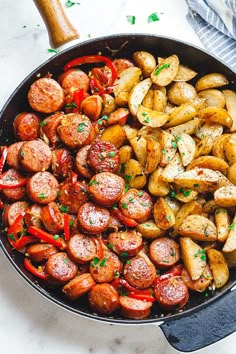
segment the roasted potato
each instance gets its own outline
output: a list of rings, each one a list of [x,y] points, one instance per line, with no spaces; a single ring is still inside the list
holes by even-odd
[[[193,99],[197,97],[197,92],[193,85],[183,81],[179,81],[181,82],[175,82],[173,83],[168,91],[168,98],[170,102],[176,105],[180,105],[188,102]]]
[[[160,112],[147,108],[140,104],[137,110],[137,118],[138,120],[142,125],[154,128],[163,126],[168,120],[169,119],[169,115],[167,113],[161,112]]]
[[[173,212],[170,206],[166,203],[165,199],[161,197],[161,198],[158,199],[154,205],[154,208],[153,212],[154,220],[158,227],[160,227],[160,229],[167,230],[171,228],[175,223],[175,217]]]
[[[125,176],[129,176],[129,183],[130,187],[134,188],[139,189],[145,186],[146,182],[146,177],[144,174],[144,170],[141,164],[137,160],[131,159],[126,163],[125,168]]]
[[[180,226],[186,218],[188,215],[197,214],[201,214],[202,212],[202,206],[198,203],[196,201],[192,201],[187,203],[186,203],[181,206],[176,215],[176,221],[171,232],[171,235],[174,237],[178,235],[178,231]]]
[[[173,182],[175,177],[180,173],[185,171],[179,154],[177,152],[174,157],[169,163],[163,170],[161,176],[162,180],[168,182]]]
[[[210,136],[205,136],[201,141],[200,140],[196,146],[196,150],[195,157],[196,158],[203,155],[209,155],[213,149],[214,141]]]
[[[102,115],[108,115],[114,111],[115,111],[116,107],[116,105],[114,97],[109,94],[104,94],[103,96],[102,94],[103,106]]]
[[[117,171],[115,172],[122,176],[126,175],[125,174],[125,166],[127,162],[131,159],[133,151],[132,147],[129,145],[124,145],[119,149],[120,157],[120,164]]]
[[[161,154],[162,152],[160,164],[162,166],[166,166],[172,160],[175,155],[177,149],[177,145],[174,136],[169,133],[165,132],[167,131],[162,131],[160,135],[159,141],[161,149]]]
[[[236,135],[234,134],[225,139],[224,149],[225,155],[227,159],[228,160],[230,165],[236,162]]]
[[[236,249],[236,216],[234,216],[233,222],[230,224],[229,229],[229,233],[225,243],[222,250],[227,253],[230,252],[234,252]]]
[[[166,86],[171,83],[178,73],[179,69],[179,60],[177,56],[173,55],[169,57],[162,60],[155,68],[151,74],[151,78],[153,83],[160,86]]]
[[[236,163],[233,163],[229,168],[228,172],[227,177],[231,183],[235,185],[236,187]]]
[[[129,93],[134,86],[139,82],[140,82],[140,78],[142,74],[142,72],[140,68],[136,67],[129,67],[120,73],[119,77],[115,80],[114,85],[114,87],[113,91],[116,98],[120,93],[124,92],[128,92]]]
[[[153,110],[155,111],[168,113],[166,112],[167,100],[166,91],[164,87],[159,87],[161,88],[155,88],[153,91]]]
[[[198,116],[199,118],[204,120],[209,121],[223,125],[230,129],[231,125],[232,127],[233,121],[231,117],[227,111],[225,109],[216,107],[205,107],[207,108],[203,108],[199,113],[198,111]]]
[[[145,137],[146,143],[146,155],[145,174],[147,174],[151,173],[155,171],[160,161],[161,157],[161,150],[159,142],[150,137]]]
[[[138,232],[140,232],[144,238],[150,239],[154,239],[162,236],[165,234],[165,230],[160,229],[153,220],[148,220],[148,221],[138,224],[136,228]]]
[[[142,102],[142,105],[146,108],[148,108],[152,110],[153,108],[154,94],[154,90],[150,88],[144,98]]]
[[[156,60],[154,56],[150,53],[146,51],[138,51],[133,54],[133,60],[136,65],[142,70],[142,73],[144,77],[145,78],[149,77],[155,68],[156,66]]]
[[[218,188],[214,193],[214,199],[216,204],[223,207],[232,207],[236,206],[236,186],[223,186],[225,187]]]
[[[146,78],[148,79],[143,80],[135,85],[132,89],[129,95],[129,102],[128,100],[129,109],[132,115],[136,117],[137,113],[139,106],[142,102],[145,96],[150,88],[152,84],[152,82],[150,78]]]
[[[168,121],[165,125],[164,128],[167,128],[179,125],[187,122],[191,120],[196,116],[197,112],[197,111],[193,105],[189,103],[185,103],[173,109],[171,113]]]
[[[129,140],[131,145],[133,149],[135,155],[137,159],[143,167],[146,165],[147,151],[147,142],[145,138],[141,137],[134,137],[130,139]]]
[[[180,135],[184,133],[191,135],[195,133],[198,129],[203,121],[198,118],[193,118],[193,119],[189,121],[179,125],[167,129],[167,132],[171,133],[172,135],[176,136]]]
[[[194,158],[194,157],[196,154],[196,144],[193,138],[189,135],[185,133],[183,133],[177,136],[176,135],[176,140],[179,152],[182,160],[183,166],[187,166],[191,163]]]
[[[189,237],[180,237],[180,242],[182,257],[184,264],[184,265],[192,280],[196,280],[200,278],[202,275],[206,266],[206,253],[204,249],[203,249]]]
[[[208,121],[210,122],[206,122],[203,124],[201,126],[195,133],[195,136],[200,139],[202,139],[206,136],[208,136],[212,138],[214,140],[221,136],[223,132],[223,126],[220,124],[212,122]]]
[[[231,127],[230,128],[230,132],[235,132],[236,130],[236,92],[231,90],[223,90],[224,98],[225,96],[226,106],[227,110],[233,121],[233,123]]]
[[[194,78],[197,74],[195,71],[181,64],[180,63],[178,72],[173,81],[189,81]]]
[[[148,189],[151,194],[155,196],[164,196],[168,195],[170,191],[170,187],[168,183],[163,180],[161,175],[162,175],[163,168],[159,167],[150,175],[149,179],[148,188]]]
[[[192,189],[197,191],[201,193],[204,192],[214,191],[217,187],[219,178],[216,172],[210,169],[204,168],[197,168],[178,174],[174,179],[174,183],[183,187]]]
[[[227,173],[229,166],[224,160],[218,157],[212,156],[202,156],[195,159],[190,163],[188,164],[187,169],[188,170],[190,170],[196,168],[207,168],[212,170],[216,170],[220,171],[224,173]]]
[[[211,107],[224,108],[226,103],[224,95],[220,90],[214,89],[207,89],[202,91],[201,90],[198,94],[198,97],[207,99],[206,100],[206,105],[207,107]]]
[[[210,267],[213,274],[213,277],[216,288],[220,288],[224,286],[228,280],[229,278],[229,271],[227,263],[223,254],[223,253],[215,249],[210,249],[208,250],[207,251],[207,255],[210,263]]]
[[[226,160],[226,158],[224,148],[226,140],[227,140],[229,136],[230,138],[230,134],[222,134],[214,140],[214,142],[212,150],[212,154],[217,157],[222,158],[220,159]]]
[[[102,132],[101,140],[104,140],[109,142],[113,144],[118,148],[120,148],[124,143],[126,139],[126,134],[124,129],[121,125],[117,124],[110,126],[104,130],[103,134]]]
[[[227,210],[224,208],[217,208],[215,212],[215,221],[217,232],[217,237],[219,242],[225,242],[229,234],[230,220]]]
[[[186,217],[186,218],[181,224],[178,230],[179,234],[183,236],[190,237],[194,240],[199,241],[215,241],[217,240],[217,236],[216,227],[213,222],[212,222],[207,218],[201,215],[194,214]]]
[[[212,88],[216,88],[221,87],[228,84],[228,82],[227,78],[223,75],[219,73],[209,73],[211,74],[206,74],[206,75],[201,77],[197,82],[195,86],[196,90],[199,91],[200,91]]]

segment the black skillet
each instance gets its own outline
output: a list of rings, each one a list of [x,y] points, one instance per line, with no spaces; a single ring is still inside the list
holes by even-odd
[[[159,324],[167,339],[172,346],[181,351],[188,352],[202,348],[219,340],[232,333],[236,330],[236,292],[230,290],[236,283],[236,271],[232,268],[228,284],[213,293],[209,292],[204,294],[196,293],[191,294],[189,302],[182,311],[171,314],[162,314],[156,304],[149,318],[141,320],[131,320],[121,317],[118,313],[111,316],[101,316],[92,312],[84,299],[75,303],[70,302],[58,291],[46,288],[24,269],[22,262],[23,257],[21,253],[16,252],[11,249],[2,230],[0,234],[0,244],[5,254],[11,263],[24,279],[41,294],[62,307],[85,317],[115,324]],[[211,72],[218,72],[226,75],[230,83],[227,88],[235,89],[236,75],[230,68],[206,52],[188,44],[172,39],[153,35],[141,34],[122,34],[91,40],[75,46],[56,55],[32,72],[16,89],[5,105],[0,115],[0,146],[14,142],[12,123],[18,113],[31,110],[27,101],[27,93],[31,84],[38,78],[38,74],[44,76],[49,72],[53,74],[53,78],[57,79],[65,64],[74,58],[85,55],[100,53],[107,56],[131,58],[132,53],[138,50],[144,50],[149,51],[156,56],[166,56],[176,53],[180,59],[181,63],[190,67],[202,75]]]

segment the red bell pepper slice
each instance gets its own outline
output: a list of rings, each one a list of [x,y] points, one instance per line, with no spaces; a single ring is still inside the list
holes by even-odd
[[[169,270],[160,276],[155,279],[153,283],[154,287],[155,286],[160,283],[160,282],[171,278],[177,276],[181,275],[182,269],[183,269],[183,265],[181,264],[174,266]]]
[[[1,151],[0,166],[0,174],[1,174],[5,163],[8,151],[8,147],[7,146],[3,146],[1,147]]]
[[[4,208],[4,204],[1,198],[0,199],[0,210],[3,210]]]
[[[56,239],[52,237],[54,236],[45,231],[39,228],[32,226],[31,225],[28,229],[28,232],[32,235],[40,239],[57,247],[65,249],[65,243],[63,239]]]
[[[35,276],[41,279],[46,280],[48,279],[48,277],[46,273],[44,271],[40,265],[37,269],[32,263],[31,260],[27,257],[25,257],[23,262],[26,269]]]
[[[136,227],[138,224],[134,219],[126,217],[122,213],[118,208],[119,207],[113,207],[113,208],[109,210],[111,215],[112,215],[118,219],[122,224],[128,227]]]
[[[65,241],[68,241],[70,238],[70,216],[69,214],[65,214],[64,217],[64,235]]]
[[[17,216],[15,220],[9,228],[8,227],[7,236],[8,240],[12,247],[15,247],[15,243],[18,241],[19,237],[19,236],[23,231],[23,218],[25,214],[25,211]]]
[[[20,250],[22,250],[27,244],[34,243],[38,241],[38,239],[32,236],[22,236],[22,237],[18,239],[15,243],[14,248],[19,251]]]
[[[96,63],[101,62],[105,64],[111,71],[112,77],[112,84],[113,84],[117,77],[117,72],[116,68],[113,63],[108,57],[99,55],[90,55],[86,56],[83,56],[75,59],[66,64],[64,68],[64,71],[66,71],[73,67],[84,64]]]
[[[98,237],[92,236],[92,238],[96,246],[97,254],[96,254],[99,259],[103,259],[104,257],[104,252],[102,240]]]
[[[132,292],[128,294],[128,297],[134,298],[135,299],[144,301],[149,302],[154,302],[157,300],[152,296],[150,294],[150,296],[143,294],[141,294],[133,293]]]
[[[152,289],[147,289],[143,290],[137,289],[133,287],[129,284],[128,283],[125,279],[120,278],[116,278],[111,284],[113,287],[118,288],[123,286],[124,287],[128,290],[133,293],[142,295],[151,296],[152,294]]]
[[[3,182],[0,178],[0,188],[5,189],[13,189],[18,188],[23,186],[27,183],[28,179],[29,178],[22,178],[20,182],[16,182],[9,180],[10,181],[5,181]]]

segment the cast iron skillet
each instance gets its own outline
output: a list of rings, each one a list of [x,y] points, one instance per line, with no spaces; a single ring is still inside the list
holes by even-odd
[[[225,287],[212,293],[205,294],[195,293],[191,294],[189,302],[185,309],[180,312],[172,314],[162,314],[155,304],[151,314],[148,318],[139,321],[126,319],[116,314],[112,316],[101,316],[94,313],[88,308],[84,300],[73,303],[67,300],[60,291],[45,288],[43,284],[38,282],[34,277],[25,270],[22,264],[23,255],[11,250],[2,229],[0,235],[0,244],[5,254],[13,266],[28,283],[40,293],[56,304],[75,313],[89,318],[116,324],[159,324],[170,344],[179,350],[187,352],[199,349],[215,342],[228,335],[236,330],[236,291],[230,291],[236,281],[236,271],[232,268],[229,282]],[[122,34],[91,40],[75,46],[56,55],[32,72],[15,90],[5,105],[0,115],[0,145],[11,144],[14,140],[12,123],[16,115],[23,111],[31,111],[27,101],[27,93],[31,84],[37,79],[39,73],[43,76],[49,72],[53,74],[53,78],[57,79],[58,75],[67,62],[77,57],[100,52],[104,55],[129,58],[136,50],[144,50],[149,51],[156,56],[166,56],[176,53],[180,59],[181,63],[191,67],[202,75],[211,72],[218,72],[226,75],[230,83],[227,88],[235,89],[236,75],[230,68],[206,52],[188,44],[172,39],[154,35],[140,34]]]

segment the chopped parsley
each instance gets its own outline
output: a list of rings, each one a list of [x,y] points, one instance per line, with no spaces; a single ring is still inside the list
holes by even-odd
[[[75,4],[80,5],[80,3],[79,2],[75,2],[68,0],[65,2],[65,7],[68,8],[69,8],[75,5]]]
[[[144,193],[142,192],[144,191],[139,191],[138,196],[141,197],[142,197]]]
[[[47,196],[43,193],[41,193],[38,195],[41,200],[43,200],[47,198]]]
[[[228,227],[228,230],[234,230],[235,224],[233,221]]]
[[[114,273],[114,277],[119,277],[120,274],[118,270],[115,270]]]
[[[176,254],[175,250],[171,247],[170,252],[170,256],[175,257],[176,255]]]
[[[109,117],[106,115],[103,116],[97,121],[99,125],[102,125],[104,121],[107,121]]]
[[[160,18],[158,16],[157,12],[155,12],[151,14],[148,16],[148,23],[150,23],[155,22],[160,20]]]
[[[136,20],[136,17],[133,15],[130,15],[126,16],[127,21],[132,25],[134,25]]]
[[[195,188],[199,187],[199,184],[195,183],[194,185],[193,183],[193,187],[197,187]]]
[[[92,179],[91,183],[90,181],[88,185],[90,186],[94,185],[98,185],[100,183],[94,179],[93,181]]]
[[[84,127],[87,125],[84,123],[80,123],[78,126],[77,132],[78,131],[79,132],[83,132],[84,131]]]
[[[131,264],[131,262],[132,261],[128,260],[127,259],[126,264]]]
[[[107,258],[105,258],[100,262],[100,266],[103,267],[105,264],[107,260]]]
[[[150,122],[150,118],[148,117],[147,116],[143,122],[148,123]]]
[[[126,203],[122,203],[122,208],[128,210],[128,207]]]
[[[56,49],[48,48],[47,52],[48,51],[50,53],[58,53],[58,50]]]
[[[201,134],[200,137],[202,140],[204,138],[204,134]]]
[[[176,137],[176,141],[179,142],[181,140],[182,136],[183,135],[180,135]]]
[[[128,255],[128,253],[126,252],[122,252],[121,255],[121,257],[127,257]]]
[[[91,262],[91,266],[94,267],[96,266],[94,265],[98,265],[100,261],[98,257],[94,257],[93,261]]]
[[[57,234],[56,233],[53,237],[54,240],[57,240],[60,236]]]
[[[98,156],[101,161],[103,161],[105,157],[101,154],[98,155]]]
[[[172,139],[171,142],[172,147],[176,149],[177,149],[177,145],[175,141]]]
[[[113,243],[109,243],[108,246],[109,249],[113,250]]]
[[[115,152],[108,152],[108,156],[110,157],[114,157],[115,156],[117,152],[113,151]]]
[[[176,198],[177,195],[176,192],[172,191],[170,193],[171,197]]]
[[[92,218],[91,218],[89,218],[89,222],[91,225],[96,223],[95,222]]]
[[[147,116],[147,113],[145,112],[143,112],[142,115],[142,116],[146,117],[144,116]]]
[[[24,151],[20,151],[20,157],[23,157],[24,155]]]
[[[125,175],[124,177],[127,184],[131,179],[133,177],[130,175]]]
[[[71,102],[70,104],[66,104],[65,107],[65,109],[77,108],[77,104],[76,106],[75,102]]]
[[[164,64],[157,69],[154,73],[155,76],[157,76],[163,69],[171,67],[169,66],[171,65],[167,63],[165,64]]]
[[[171,217],[172,216],[168,215],[167,214],[166,219],[169,223],[171,221]]]
[[[129,202],[134,203],[134,198],[133,197],[129,197]]]
[[[40,126],[42,126],[46,125],[46,121],[44,120],[40,122]]]
[[[60,205],[59,208],[63,213],[68,213],[69,212],[69,208],[66,206]]]
[[[166,153],[166,149],[164,147],[162,150],[162,154],[165,155]]]
[[[12,234],[14,233],[10,233],[8,236],[11,240],[16,241],[16,239],[14,235]]]
[[[185,190],[182,186],[180,189],[180,192],[186,197],[188,197],[191,193],[193,191],[189,190]]]
[[[203,261],[206,261],[206,251],[202,249],[199,249],[194,255],[195,259],[197,257],[201,257],[199,258]]]
[[[69,263],[68,259],[64,258],[63,261],[66,265],[67,264]]]
[[[69,220],[69,226],[72,227],[74,226],[74,221],[73,220]]]

